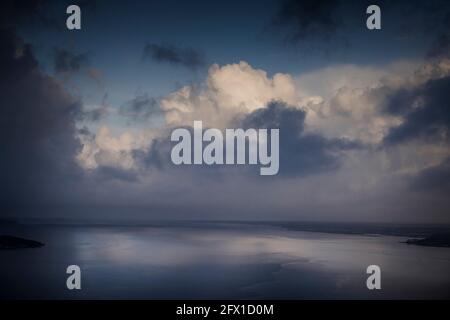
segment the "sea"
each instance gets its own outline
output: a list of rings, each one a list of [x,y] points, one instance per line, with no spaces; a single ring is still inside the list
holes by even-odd
[[[0,224],[0,234],[21,237],[42,242],[45,246],[38,248],[0,250],[0,299],[260,299],[450,299],[450,248],[420,246],[406,243],[408,239],[419,238],[438,232],[449,232],[449,226],[321,223],[262,221],[184,221],[124,223],[52,222],[11,223]],[[66,283],[69,276],[67,269],[70,265],[79,266],[81,271],[81,290],[68,290]],[[367,286],[367,268],[373,264],[380,268],[380,289],[369,290]]]

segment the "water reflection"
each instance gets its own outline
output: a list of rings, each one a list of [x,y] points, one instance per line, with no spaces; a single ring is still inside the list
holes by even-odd
[[[173,226],[169,227],[79,227],[44,226],[29,228],[22,227],[14,231],[31,238],[37,238],[46,242],[46,246],[38,250],[28,250],[1,252],[3,262],[0,267],[2,283],[1,297],[49,298],[165,298],[408,298],[448,298],[450,285],[450,249],[413,246],[402,243],[406,238],[391,236],[370,236],[291,231],[271,227],[251,228],[236,225],[232,227],[222,228]],[[70,264],[78,264],[82,269],[82,291],[76,292],[65,290],[65,267]],[[374,292],[366,289],[366,266],[376,264],[382,268],[382,290]]]

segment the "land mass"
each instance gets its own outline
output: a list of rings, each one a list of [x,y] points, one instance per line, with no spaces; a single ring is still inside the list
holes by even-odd
[[[44,244],[40,242],[32,240],[17,237],[4,235],[0,235],[0,249],[13,249],[32,248],[36,248],[44,246]]]
[[[420,239],[410,239],[406,241],[406,243],[424,246],[443,247],[450,247],[450,233],[442,233],[440,234],[434,234],[428,237]]]

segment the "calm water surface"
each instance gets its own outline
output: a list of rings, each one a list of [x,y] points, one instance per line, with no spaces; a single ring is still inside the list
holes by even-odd
[[[414,246],[403,243],[407,238],[396,236],[354,235],[331,233],[292,231],[266,225],[262,226],[239,224],[208,224],[197,226],[177,224],[169,226],[80,226],[20,225],[0,227],[0,234],[9,234],[42,241],[46,244],[43,248],[0,251],[0,297],[5,298],[57,298],[90,299],[127,298],[214,299],[218,298],[249,299],[259,298],[274,299],[288,298],[327,299],[357,298],[366,299],[395,298],[450,298],[450,249]],[[372,264],[380,265],[382,272],[382,291],[369,291],[366,287],[366,267]],[[73,264],[80,265],[82,272],[82,290],[66,290],[66,267]]]

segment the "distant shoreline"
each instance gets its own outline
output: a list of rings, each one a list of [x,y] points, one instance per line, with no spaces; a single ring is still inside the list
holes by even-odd
[[[410,239],[405,242],[408,244],[418,245],[420,246],[439,247],[450,248],[450,233],[446,233],[442,234],[435,234],[425,238],[419,239]]]
[[[89,227],[129,227],[192,228],[228,229],[239,228],[272,228],[283,229],[287,231],[294,231],[352,235],[379,236],[395,236],[411,238],[403,242],[409,244],[424,246],[441,247],[450,247],[450,226],[434,225],[420,225],[383,223],[359,223],[315,222],[281,221],[221,221],[195,220],[185,221],[181,220],[157,221],[86,221],[38,219],[33,219],[21,221],[15,221],[11,219],[0,219],[0,226],[13,226],[18,227],[31,225],[38,226]],[[16,246],[21,248],[26,246],[26,242],[20,242],[18,239]],[[6,245],[0,244],[0,248],[7,246],[9,242],[13,244],[14,240],[8,240]]]
[[[221,229],[226,228],[254,228],[267,227],[280,228],[289,231],[317,232],[326,233],[356,235],[379,236],[377,235],[395,236],[412,238],[409,243],[413,244],[415,239],[419,238],[423,239],[438,234],[450,234],[450,225],[413,224],[389,223],[335,222],[316,222],[286,221],[282,220],[276,221],[264,220],[260,221],[236,220],[153,220],[137,221],[129,220],[125,221],[117,220],[77,220],[55,219],[38,219],[31,218],[18,220],[8,219],[0,219],[0,227],[9,225],[20,226],[33,225],[95,227],[158,227],[175,228],[179,227],[198,228],[217,228]]]

